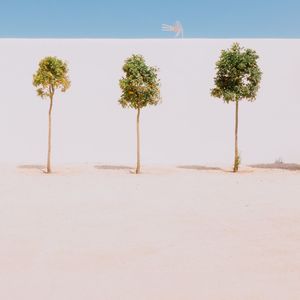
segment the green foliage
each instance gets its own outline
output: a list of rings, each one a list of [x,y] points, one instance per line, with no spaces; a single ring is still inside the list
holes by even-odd
[[[146,65],[144,58],[140,55],[133,55],[127,59],[123,67],[123,70],[125,74],[119,82],[122,93],[119,103],[124,107],[130,107],[135,109],[139,109],[144,107],[148,105],[157,105],[160,101],[160,81],[157,76],[158,69],[154,67],[150,67]]]
[[[226,102],[244,99],[251,101],[255,100],[257,92],[258,91],[262,73],[257,63],[258,56],[254,50],[241,48],[238,43],[234,43],[230,49],[222,51],[219,61],[216,64],[217,73],[215,79],[214,77],[215,86],[211,91],[211,95],[214,97],[221,98]]]
[[[70,87],[70,81],[68,77],[68,67],[66,62],[64,62],[56,57],[46,57],[39,62],[39,68],[33,76],[33,84],[37,89],[37,94],[43,98],[52,97],[56,89],[60,89],[63,93]]]
[[[233,171],[236,172],[237,172],[241,163],[241,157],[239,153],[236,158],[235,156],[234,165]]]

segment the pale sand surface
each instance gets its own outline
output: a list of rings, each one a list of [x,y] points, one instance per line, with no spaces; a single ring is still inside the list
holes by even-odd
[[[99,165],[54,166],[55,173],[51,175],[42,174],[39,168],[32,166],[21,167],[1,165],[0,174],[0,300],[82,300],[278,300],[300,300],[300,171],[252,169],[247,168],[237,175],[224,170],[199,168],[151,167],[144,169],[145,173],[138,176],[130,173],[127,166],[103,166]]]

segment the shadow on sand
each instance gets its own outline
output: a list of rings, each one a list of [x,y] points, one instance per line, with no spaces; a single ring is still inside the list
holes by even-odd
[[[249,166],[253,168],[270,169],[278,169],[294,171],[299,171],[300,169],[300,164],[290,163],[271,163],[267,164],[257,164],[251,165]]]
[[[35,170],[44,171],[45,167],[44,165],[19,165],[18,168],[22,169],[31,170]]]
[[[193,170],[200,171],[219,171],[224,173],[241,174],[246,174],[254,172],[252,171],[254,170],[245,169],[241,169],[237,172],[233,172],[233,170],[231,169],[222,168],[218,167],[214,167],[199,165],[184,165],[180,166],[177,166],[177,168]]]
[[[218,167],[212,167],[200,165],[180,165],[182,166],[177,166],[177,168],[193,170],[204,171],[224,171],[224,170]]]
[[[96,165],[94,166],[96,169],[103,170],[116,170],[114,171],[123,170],[127,170],[129,171],[133,169],[132,167],[120,165]]]

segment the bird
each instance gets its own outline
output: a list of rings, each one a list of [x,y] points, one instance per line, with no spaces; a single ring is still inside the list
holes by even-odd
[[[178,21],[176,21],[174,25],[162,24],[162,28],[161,26],[162,31],[173,32],[177,33],[176,34],[175,37],[179,37],[183,38],[183,29],[182,24]]]

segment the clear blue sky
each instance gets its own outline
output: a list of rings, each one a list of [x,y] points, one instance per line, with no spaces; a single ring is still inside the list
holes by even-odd
[[[225,1],[217,0],[139,0],[23,0],[0,0],[0,37],[88,37],[111,38],[172,38],[174,34],[161,31],[161,23],[173,24],[178,19],[183,25],[186,38],[202,37],[206,38],[257,37],[300,38],[300,0],[288,0],[284,1],[268,0],[250,0],[246,1],[229,0]]]

